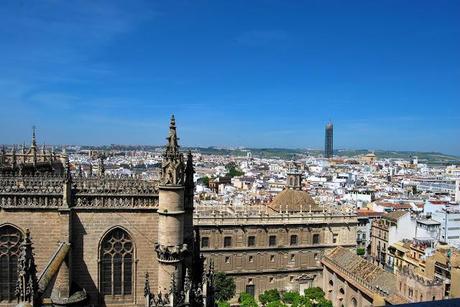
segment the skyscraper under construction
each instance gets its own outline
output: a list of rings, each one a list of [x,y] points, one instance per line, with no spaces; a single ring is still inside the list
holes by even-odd
[[[324,154],[325,158],[332,158],[333,156],[333,125],[330,121],[326,126],[325,131],[325,150]]]

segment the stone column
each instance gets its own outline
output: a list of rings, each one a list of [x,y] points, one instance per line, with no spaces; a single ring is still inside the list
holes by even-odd
[[[72,205],[72,180],[68,163],[68,157],[65,153],[63,157],[65,180],[63,184],[63,202],[62,206],[59,210],[60,228],[60,241],[65,245],[69,246],[71,242],[72,232],[71,233],[72,225],[72,213],[71,209]],[[70,247],[65,258],[58,269],[56,279],[52,290],[51,299],[55,305],[65,305],[65,302],[71,297],[71,283],[72,285],[71,262],[72,256]]]
[[[158,291],[164,294],[170,292],[173,275],[174,277],[176,286],[181,288],[183,279],[183,274],[182,270],[183,262],[183,258],[186,252],[186,245],[184,245],[184,187],[180,185],[163,185],[159,187],[159,207],[158,212],[159,216],[158,243],[156,246],[157,256],[159,262],[158,281]]]

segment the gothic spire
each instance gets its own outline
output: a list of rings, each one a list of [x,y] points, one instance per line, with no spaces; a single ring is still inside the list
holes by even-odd
[[[32,128],[32,140],[31,144],[32,148],[36,148],[36,128],[34,125]]]
[[[23,302],[33,303],[37,296],[38,284],[36,274],[37,273],[35,264],[34,259],[32,244],[30,237],[29,229],[26,229],[26,233],[24,239],[21,244],[20,249],[20,253],[18,261],[18,278],[16,286],[15,293],[18,303]]]
[[[16,154],[16,145],[13,145],[12,152],[12,164],[13,168],[15,168],[17,163]]]
[[[175,153],[177,152],[179,147],[178,143],[179,137],[178,139],[176,129],[175,118],[173,114],[171,117],[169,130],[169,134],[167,138],[168,142],[166,150],[166,153]]]
[[[4,156],[6,155],[5,146],[6,145],[2,145],[1,156],[0,163],[3,164],[4,162]]]
[[[168,142],[163,156],[162,166],[161,179],[162,184],[171,185],[183,185],[184,181],[184,174],[185,168],[183,155],[179,151],[178,139],[177,135],[174,115],[172,115],[169,130],[169,134],[167,138]]]
[[[104,159],[105,157],[103,153],[99,158],[98,161],[98,168],[99,174],[100,176],[104,176],[105,172]]]
[[[193,161],[193,156],[190,150],[189,149],[187,156],[187,160],[185,170],[185,176],[186,176],[185,180],[185,184],[187,187],[191,187],[193,190],[193,185],[194,183],[193,178],[195,171],[194,172]]]
[[[149,275],[147,271],[145,274],[144,294],[145,297],[150,295],[151,293],[150,285],[149,280]]]

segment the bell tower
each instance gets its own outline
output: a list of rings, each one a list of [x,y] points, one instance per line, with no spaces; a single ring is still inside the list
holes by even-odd
[[[302,186],[302,174],[298,169],[297,165],[293,162],[291,161],[288,166],[287,177],[286,187],[288,188],[297,190],[301,190]]]
[[[158,292],[165,293],[170,293],[172,283],[180,287],[183,283],[184,268],[183,270],[184,257],[188,254],[188,248],[184,241],[184,217],[185,213],[184,202],[185,180],[184,176],[185,170],[184,157],[179,151],[178,141],[174,115],[171,118],[166,148],[163,157],[159,190],[159,202],[158,213],[159,217],[158,230],[158,241],[155,245],[159,264],[158,277]]]

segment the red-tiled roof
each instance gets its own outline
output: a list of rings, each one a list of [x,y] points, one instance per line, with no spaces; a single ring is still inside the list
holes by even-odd
[[[382,212],[378,212],[370,210],[366,210],[360,209],[357,212],[357,216],[360,217],[368,217],[373,216],[378,217],[383,215],[384,213]]]
[[[398,221],[399,219],[407,214],[410,214],[406,211],[393,211],[388,213],[383,217],[386,219],[394,221]]]
[[[385,202],[381,202],[383,203],[378,203],[378,205],[389,208],[398,209],[410,209],[413,207],[409,204],[405,203],[401,203]]]

